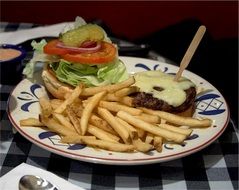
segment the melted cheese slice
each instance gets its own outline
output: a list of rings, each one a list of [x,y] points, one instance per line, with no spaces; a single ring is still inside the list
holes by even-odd
[[[186,94],[184,90],[186,90],[190,88],[191,87],[195,87],[195,84],[190,81],[190,80],[183,77],[180,78],[178,82],[177,82],[173,80],[175,76],[173,75],[167,74],[162,72],[158,70],[159,71],[148,71],[137,73],[135,74],[135,78],[136,82],[135,85],[140,88],[140,91],[143,92],[148,93],[153,95],[153,97],[162,100],[175,107],[180,106],[186,99]],[[154,87],[159,87],[163,89],[162,91],[155,90]]]

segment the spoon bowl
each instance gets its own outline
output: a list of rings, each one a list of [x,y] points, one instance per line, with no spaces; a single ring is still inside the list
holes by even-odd
[[[20,179],[19,184],[19,190],[58,190],[58,188],[54,185],[48,181],[38,176],[30,175],[25,175]]]

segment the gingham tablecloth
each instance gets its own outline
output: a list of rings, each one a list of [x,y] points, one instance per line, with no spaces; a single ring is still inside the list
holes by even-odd
[[[119,189],[123,190],[128,189],[132,190],[141,189],[164,189],[177,190],[190,189],[211,189],[216,190],[220,189],[225,190],[238,189],[238,135],[232,121],[230,121],[228,126],[223,134],[213,143],[206,148],[196,153],[186,157],[172,161],[157,164],[137,166],[113,166],[88,163],[74,160],[60,156],[42,149],[28,141],[18,133],[13,134],[12,130],[12,126],[8,118],[6,111],[8,97],[14,86],[0,85],[0,97],[1,111],[0,115],[1,121],[0,131],[1,139],[0,149],[1,161],[1,176],[5,174],[23,162],[49,171],[81,187],[88,189]],[[1,23],[1,32],[6,31],[11,31],[26,28],[30,28],[34,26],[33,24],[17,24]]]

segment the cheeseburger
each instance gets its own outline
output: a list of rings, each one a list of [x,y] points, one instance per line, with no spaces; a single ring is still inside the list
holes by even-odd
[[[196,91],[195,84],[187,78],[181,77],[178,81],[174,81],[174,75],[164,73],[160,71],[146,71],[144,72],[140,72],[135,74],[135,81],[136,81],[135,85],[139,88],[139,92],[135,93],[133,96],[133,105],[136,107],[144,107],[155,110],[160,110],[185,116],[191,116],[194,111],[194,102],[196,95]]]

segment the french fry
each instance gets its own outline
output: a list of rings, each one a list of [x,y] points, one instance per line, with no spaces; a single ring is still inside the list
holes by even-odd
[[[96,115],[91,115],[94,117],[91,117],[89,121],[90,124],[94,125],[99,128],[107,132],[112,134],[113,135],[117,135],[117,134],[112,128],[106,121],[100,118],[98,119],[97,116]],[[101,119],[102,120],[98,120],[100,119]],[[94,116],[96,116],[95,118]]]
[[[132,107],[132,104],[133,98],[128,96],[121,97],[117,97],[114,93],[109,93],[105,96],[104,100],[107,101],[112,101],[119,102],[130,107]]]
[[[61,113],[66,109],[67,105],[69,105],[73,103],[79,96],[82,92],[83,88],[83,85],[78,85],[73,91],[70,96],[66,99],[64,101],[58,108],[53,111],[56,113]]]
[[[170,131],[182,134],[186,136],[187,137],[191,135],[189,134],[191,134],[193,130],[191,129],[186,129],[174,126],[167,124],[160,124],[157,126],[163,129],[166,129]]]
[[[89,119],[90,121],[92,121],[90,120],[95,121],[91,124],[95,124],[93,123],[96,122],[102,125],[106,126],[107,124],[108,123],[101,118],[96,115],[92,112],[92,113]],[[83,113],[83,109],[78,109],[77,112],[75,112],[79,118],[81,118]]]
[[[68,99],[70,97],[71,93],[72,92],[69,92],[64,95],[64,99]]]
[[[138,128],[142,129],[155,135],[164,137],[165,138],[170,141],[172,141],[178,143],[182,143],[186,138],[186,136],[179,133],[172,132],[168,130],[160,128],[152,124],[146,122],[142,120],[136,118],[128,113],[123,111],[119,111],[117,114],[117,116],[131,124]]]
[[[106,109],[111,111],[113,112],[117,112],[121,110],[122,110],[131,114],[132,115],[140,115],[142,112],[142,110],[134,108],[124,105],[120,104],[116,102],[110,102],[104,101],[100,101],[99,106],[103,108],[107,108]]]
[[[110,93],[112,93],[123,88],[127,87],[135,83],[134,77],[131,77],[126,80],[122,82],[116,84],[104,86],[95,87],[85,88],[82,93],[81,95],[84,96],[91,96],[102,91],[106,91]]]
[[[158,136],[154,136],[154,141],[153,139],[154,144],[153,142],[154,147],[157,152],[162,152],[162,150],[163,138]]]
[[[156,116],[157,115],[153,115],[142,113],[140,115],[134,116],[137,118],[142,120],[146,122],[152,123],[156,123],[154,124],[159,123],[161,122],[161,121],[160,117]]]
[[[106,91],[101,91],[103,92],[100,92],[94,95],[87,104],[82,113],[82,116],[80,121],[82,134],[83,135],[85,134],[87,130],[88,124],[89,119],[93,110],[106,93]]]
[[[95,147],[111,151],[122,152],[133,152],[134,150],[134,145],[130,145],[126,144],[116,143],[108,141],[100,140],[86,139],[82,139],[83,143],[84,143],[92,147]]]
[[[154,137],[151,133],[147,133],[146,137],[145,138],[145,143],[151,144],[153,141]]]
[[[82,139],[87,139],[91,140],[94,139],[95,141],[96,137],[94,136],[86,136],[76,135],[72,135],[70,136],[65,136],[61,138],[60,142],[62,143],[77,144],[81,144],[83,143]]]
[[[89,119],[89,123],[101,129],[114,135],[118,135],[116,133],[106,121],[96,115],[92,113]],[[77,116],[81,118],[82,114],[82,110],[80,110],[77,112]]]
[[[78,98],[71,104],[70,105],[71,109],[78,115],[78,112],[81,112],[81,114],[84,108],[83,107],[82,101]]]
[[[119,117],[115,117],[117,121],[123,125],[130,135],[131,139],[138,139],[138,131],[132,126],[120,118]]]
[[[39,119],[33,118],[26,118],[28,119],[24,119],[20,120],[20,126],[24,127],[25,126],[41,127],[46,126],[44,124],[39,121]]]
[[[58,133],[60,135],[66,136],[70,136],[75,135],[75,131],[74,129],[70,130],[70,129],[62,125],[55,120],[51,118],[50,119],[42,117],[43,116],[39,116],[41,117],[41,122],[51,131]]]
[[[144,129],[138,128],[134,128],[136,129],[138,133],[138,137],[141,139],[144,139],[146,135],[146,131]]]
[[[119,90],[114,93],[116,97],[124,97],[136,92],[140,89],[139,88],[135,86],[129,86],[131,87],[127,87]]]
[[[133,98],[128,96],[124,96],[126,97],[122,97],[119,101],[121,103],[128,106],[132,107],[133,103],[131,102],[133,102]]]
[[[89,125],[88,128],[88,132],[93,135],[99,139],[107,141],[116,142],[117,142],[121,139],[120,138],[105,131],[99,128],[92,125]]]
[[[133,140],[133,145],[134,145],[136,150],[141,152],[145,152],[144,153],[149,151],[153,149],[153,146],[150,144],[143,142],[142,140],[138,138],[139,139]]]
[[[66,127],[72,129],[74,129],[74,127],[67,118],[68,117],[63,116],[62,114],[54,113],[53,112],[53,117],[57,119],[56,120],[60,121],[58,122],[60,123]]]
[[[53,110],[57,109],[64,101],[65,100],[57,99],[51,99],[50,102],[51,106]]]
[[[80,106],[82,104],[82,100],[79,96],[79,98],[76,98],[73,103],[75,104],[73,105]]]
[[[168,122],[166,120],[161,118],[161,124],[166,124]]]
[[[79,135],[82,135],[81,127],[80,122],[77,116],[73,110],[72,110],[70,106],[67,106],[66,109],[66,113],[71,122],[72,123],[75,130]]]
[[[104,98],[105,101],[114,101],[119,102],[122,98],[123,97],[118,97],[113,93],[107,93],[107,94]]]
[[[208,119],[204,119],[200,120],[195,118],[179,116],[171,113],[160,111],[151,110],[146,108],[142,108],[142,110],[146,113],[150,114],[157,115],[161,118],[166,120],[169,123],[179,125],[185,125],[191,127],[196,127],[201,128],[206,127],[210,127],[212,123],[212,120]]]
[[[49,99],[45,98],[46,97],[42,97],[38,99],[40,100],[39,101],[41,108],[42,113],[45,117],[49,117],[52,113],[52,107]]]
[[[131,142],[130,136],[128,132],[115,118],[107,109],[102,108],[98,107],[98,114],[107,121],[118,134],[126,144],[130,144]]]

